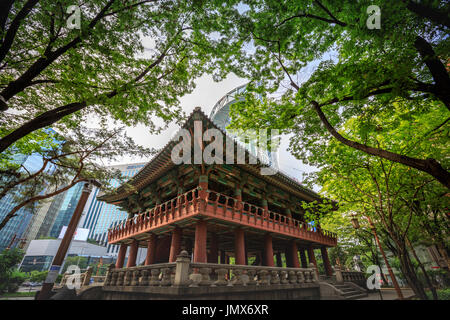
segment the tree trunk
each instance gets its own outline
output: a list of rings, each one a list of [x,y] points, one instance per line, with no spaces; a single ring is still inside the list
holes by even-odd
[[[430,72],[435,82],[434,89],[433,88],[434,93],[447,107],[450,111],[450,78],[445,66],[441,61],[436,55],[430,43],[427,42],[423,37],[417,36],[414,45]]]
[[[422,300],[429,300],[426,294],[422,284],[419,280],[413,266],[408,253],[404,244],[402,244],[398,251],[399,255],[400,263],[402,267],[403,274],[405,277],[409,285],[414,292],[417,297]]]
[[[410,239],[406,239],[407,242],[415,259],[418,263],[420,268],[421,268],[422,272],[423,273],[430,290],[432,292],[433,298],[434,300],[438,300],[438,296],[435,288],[425,269],[424,265],[422,263],[419,259],[414,248],[409,240]]]
[[[53,124],[64,117],[80,110],[87,106],[86,102],[76,102],[78,103],[73,103],[48,111],[29,121],[6,136],[0,139],[0,153],[6,150],[10,146],[17,141],[22,138],[34,131],[45,127],[49,125]]]

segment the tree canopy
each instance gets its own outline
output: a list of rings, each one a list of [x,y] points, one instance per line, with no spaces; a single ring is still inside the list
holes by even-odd
[[[0,153],[14,143],[39,129],[52,125],[71,127],[95,118],[104,121],[111,118],[127,125],[144,124],[150,132],[159,130],[154,119],[159,118],[164,123],[181,118],[182,114],[178,98],[194,89],[193,80],[207,70],[219,78],[224,73],[212,66],[213,58],[210,50],[203,49],[207,36],[201,32],[204,18],[201,1],[141,0],[99,0],[84,2],[74,9],[80,14],[79,25],[70,23],[77,17],[69,9],[73,1],[36,0],[19,1],[3,0],[0,21],[0,112],[10,120],[1,126]],[[227,44],[208,36],[208,42],[223,48]]]
[[[360,1],[356,2],[340,1],[268,1],[244,1],[228,2],[218,9],[218,13],[211,16],[211,28],[217,29],[228,41],[242,44],[242,51],[224,63],[227,67],[242,76],[254,80],[247,90],[259,93],[264,98],[256,99],[248,95],[246,101],[232,107],[233,122],[235,126],[248,128],[273,127],[292,131],[299,136],[306,153],[313,144],[320,145],[324,138],[331,136],[349,147],[426,172],[446,186],[450,187],[450,176],[447,163],[431,157],[414,157],[406,151],[396,153],[387,147],[383,149],[364,140],[351,140],[341,129],[348,119],[355,118],[362,127],[373,128],[372,118],[393,108],[393,103],[403,99],[412,102],[404,107],[405,112],[413,110],[415,101],[426,102],[422,106],[439,104],[447,108],[439,125],[448,126],[450,81],[447,68],[450,39],[449,33],[448,3],[432,1]],[[368,20],[374,18],[368,7],[377,5],[381,16],[380,29],[368,27]],[[315,67],[311,75],[305,75],[307,68]]]

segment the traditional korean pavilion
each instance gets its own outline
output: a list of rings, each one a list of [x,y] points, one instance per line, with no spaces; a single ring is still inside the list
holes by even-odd
[[[99,200],[116,205],[129,213],[128,219],[116,227],[109,230],[108,239],[109,244],[121,244],[115,268],[123,268],[126,252],[130,246],[127,267],[135,267],[136,257],[139,246],[147,249],[145,265],[173,262],[183,249],[191,255],[193,263],[229,264],[232,256],[236,265],[247,265],[251,259],[253,265],[275,267],[306,268],[309,262],[317,266],[314,253],[320,249],[327,275],[331,275],[332,271],[326,248],[336,246],[337,239],[335,234],[313,226],[305,221],[301,202],[323,201],[318,194],[301,186],[299,182],[280,172],[273,175],[261,175],[260,170],[264,163],[250,164],[247,160],[245,164],[174,164],[171,159],[172,148],[180,141],[171,140],[139,173],[112,193],[100,196]],[[201,121],[203,130],[214,128],[226,133],[202,112],[200,108],[196,108],[182,127],[190,132],[194,131],[194,121]],[[234,152],[241,146],[233,140],[235,145]],[[246,159],[250,157],[249,152],[245,151]],[[192,144],[203,142],[193,140]],[[284,255],[285,264],[281,264]]]

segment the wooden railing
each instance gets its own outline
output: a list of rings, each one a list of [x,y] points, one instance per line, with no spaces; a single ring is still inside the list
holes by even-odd
[[[336,234],[322,229],[315,228],[307,223],[267,210],[263,208],[211,190],[201,190],[197,188],[176,197],[134,217],[126,220],[114,228],[110,229],[108,233],[108,240],[110,244],[132,236],[136,234],[145,232],[154,229],[199,213],[232,222],[283,234],[332,246],[336,245],[337,241]]]
[[[129,219],[125,220],[114,228],[108,230],[108,241],[109,243],[152,229],[154,229],[167,224],[197,213],[198,201],[198,189],[196,188],[185,193],[175,198],[158,205],[147,211],[139,214]]]
[[[282,233],[293,236],[322,243],[328,245],[336,245],[337,241],[336,234],[325,230],[316,228],[305,222],[274,212],[270,211],[258,206],[242,201],[240,202],[234,198],[211,190],[207,190],[207,206],[204,208],[206,212],[223,219],[267,230],[268,231]]]

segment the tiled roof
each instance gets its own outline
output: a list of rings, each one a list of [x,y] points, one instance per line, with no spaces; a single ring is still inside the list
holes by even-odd
[[[97,197],[99,200],[112,203],[122,200],[130,195],[143,188],[151,182],[158,178],[176,165],[171,161],[171,150],[179,142],[171,139],[136,175],[125,183],[117,188],[114,192]],[[299,182],[278,170],[274,175],[258,175],[261,179],[266,180],[284,189],[289,189],[289,191],[294,192],[302,196],[308,200],[322,200],[323,198],[313,191],[302,186]],[[235,148],[244,147],[239,144],[223,130],[216,125],[209,117],[205,115],[198,106],[190,115],[185,123],[179,130],[186,129],[195,114],[199,114],[204,119],[213,127],[221,131],[227,137],[234,140]],[[241,166],[257,175],[261,167],[269,167],[263,164],[257,158],[257,164],[236,164]]]

